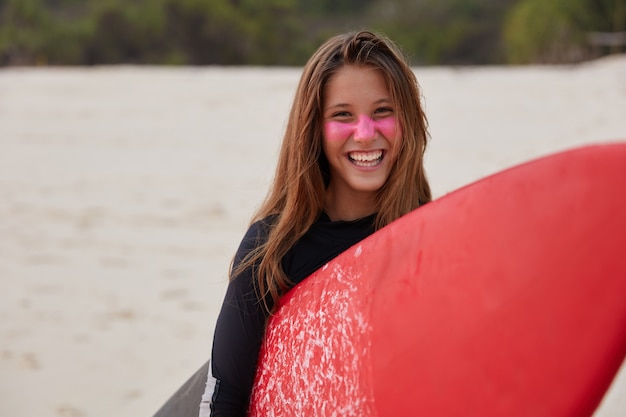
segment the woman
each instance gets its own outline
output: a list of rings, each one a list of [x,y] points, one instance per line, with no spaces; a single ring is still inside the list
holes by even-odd
[[[274,181],[266,200],[257,213],[235,256],[231,271],[231,279],[216,326],[209,375],[201,406],[201,416],[246,416],[266,321],[281,295],[336,256],[380,228],[429,201],[432,197],[422,163],[427,140],[426,119],[420,103],[420,91],[415,77],[403,55],[390,40],[367,31],[334,36],[323,44],[306,64],[298,86],[282,145]]]
[[[415,77],[403,55],[390,40],[367,31],[334,36],[323,44],[306,64],[298,86],[282,145],[274,181],[266,200],[257,213],[234,258],[228,288],[215,330],[211,362],[200,369],[157,413],[155,417],[197,415],[197,399],[204,388],[199,416],[245,416],[248,410],[265,324],[279,298],[295,285],[336,256],[380,228],[429,201],[432,197],[423,167],[423,157],[427,141],[426,120],[420,102],[420,91]]]

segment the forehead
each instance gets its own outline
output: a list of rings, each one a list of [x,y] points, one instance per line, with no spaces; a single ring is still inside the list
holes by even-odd
[[[324,88],[324,107],[334,106],[340,104],[354,105],[359,104],[378,101],[382,99],[390,100],[391,98],[382,72],[374,67],[346,65],[337,71],[328,81]]]

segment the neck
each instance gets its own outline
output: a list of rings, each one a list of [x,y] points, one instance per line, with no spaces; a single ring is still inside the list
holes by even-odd
[[[377,211],[375,194],[369,195],[363,195],[338,198],[336,195],[329,191],[326,195],[324,207],[326,213],[332,221],[351,221],[360,219],[373,214]]]

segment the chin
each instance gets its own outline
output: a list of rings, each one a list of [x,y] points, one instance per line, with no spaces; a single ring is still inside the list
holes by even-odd
[[[383,187],[384,183],[384,181],[380,181],[380,182],[371,183],[367,183],[353,184],[353,187],[352,187],[355,191],[367,193],[372,193],[377,192]]]

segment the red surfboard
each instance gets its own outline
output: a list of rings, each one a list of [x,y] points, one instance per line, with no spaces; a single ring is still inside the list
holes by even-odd
[[[270,321],[260,358],[251,407],[252,416],[534,416],[592,416],[626,355],[626,143],[579,148],[535,160],[478,181],[412,212],[354,246],[308,278],[283,298],[279,309]]]

